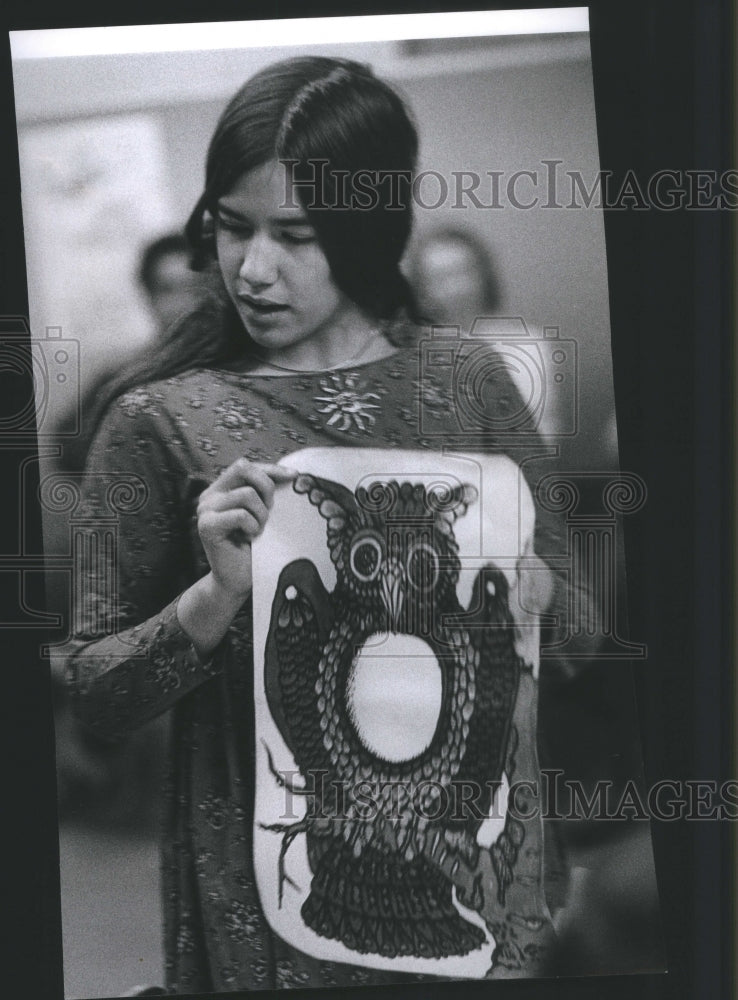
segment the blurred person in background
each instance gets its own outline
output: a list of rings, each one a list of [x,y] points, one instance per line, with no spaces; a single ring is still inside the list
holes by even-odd
[[[202,299],[205,286],[202,273],[190,269],[190,252],[185,236],[181,233],[169,233],[147,244],[143,249],[136,277],[154,321],[153,342],[160,340],[177,321],[194,310]],[[121,368],[135,361],[151,347],[151,339],[145,346],[133,348],[122,366],[119,357],[104,367],[85,385],[79,405],[80,431],[77,437],[64,438],[62,454],[58,461],[60,472],[83,473],[91,440],[97,429],[94,418],[95,403],[110,382],[121,374]],[[64,412],[57,423],[57,433],[65,436],[76,424],[76,413]]]
[[[433,322],[442,325],[457,325],[465,332],[469,331],[476,317],[495,315],[500,305],[500,286],[490,251],[483,241],[469,230],[447,227],[426,233],[418,242],[411,267],[411,275],[420,313]]]
[[[468,228],[446,226],[426,232],[417,242],[409,266],[410,278],[420,314],[428,323],[439,326],[458,327],[461,336],[518,337],[520,328],[511,325],[517,317],[501,313],[502,296],[499,276],[490,247],[481,237]],[[508,360],[499,362],[518,389],[522,398],[528,402],[532,388],[529,373],[520,365]],[[554,418],[547,416],[537,419],[538,430],[545,435],[555,433]],[[549,378],[545,393],[555,399],[557,393]],[[488,321],[480,327],[474,328],[476,319]]]
[[[158,720],[133,736],[130,743],[122,747],[97,740],[78,725],[71,712],[63,679],[53,674],[53,695],[56,737],[58,798],[60,819],[73,815],[91,821],[149,829],[157,824],[156,804],[167,729],[166,718]],[[145,245],[141,255],[136,277],[154,321],[152,340],[155,344],[176,322],[196,308],[203,296],[204,282],[202,272],[191,270],[189,244],[182,233],[168,233]],[[110,363],[88,382],[80,402],[79,435],[64,439],[55,471],[80,476],[84,470],[91,441],[96,432],[95,403],[112,379],[120,375],[120,359],[116,356],[114,368]],[[57,423],[57,431],[63,435],[75,426],[76,413],[66,412]],[[137,347],[129,353],[126,363],[134,362],[143,351]]]
[[[140,285],[145,293],[149,307],[156,320],[158,335],[164,334],[173,324],[196,308],[201,300],[204,285],[201,272],[193,271],[190,266],[191,251],[184,234],[173,233],[164,236],[147,245],[142,254],[138,275]]]

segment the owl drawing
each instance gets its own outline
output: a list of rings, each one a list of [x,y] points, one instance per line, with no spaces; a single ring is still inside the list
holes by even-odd
[[[296,836],[304,834],[312,880],[300,912],[303,922],[318,935],[339,941],[353,951],[388,957],[440,958],[467,954],[485,944],[486,934],[456,908],[451,878],[431,857],[441,838],[473,862],[477,830],[491,807],[493,783],[501,779],[522,663],[515,650],[506,576],[491,564],[478,571],[468,609],[461,606],[457,594],[461,563],[453,526],[478,499],[477,489],[467,484],[431,489],[417,482],[376,481],[352,491],[338,483],[302,473],[292,485],[325,519],[330,557],[336,573],[335,589],[328,593],[313,562],[300,558],[284,567],[276,586],[265,652],[265,687],[269,710],[300,771],[302,786],[279,777],[268,747],[270,769],[278,781],[307,796],[305,817],[295,822],[260,825],[281,835],[279,891],[282,904],[288,848]],[[461,787],[478,790],[473,809],[457,808]]]

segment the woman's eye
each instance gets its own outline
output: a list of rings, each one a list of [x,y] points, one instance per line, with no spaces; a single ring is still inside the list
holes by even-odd
[[[307,244],[313,242],[315,239],[315,234],[311,231],[304,232],[284,231],[282,233],[282,239],[286,242],[292,244]]]
[[[250,234],[251,228],[248,224],[241,220],[237,220],[226,217],[219,216],[217,220],[218,227],[222,230],[239,235],[246,236]]]

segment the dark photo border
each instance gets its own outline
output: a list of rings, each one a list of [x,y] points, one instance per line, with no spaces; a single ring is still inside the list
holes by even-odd
[[[734,344],[734,211],[634,210],[605,212],[614,371],[621,467],[644,477],[649,502],[625,523],[630,635],[648,645],[649,658],[634,671],[646,781],[698,779],[722,781],[735,776],[733,630],[735,530]],[[613,172],[616,188],[629,170],[644,180],[660,169],[722,171],[735,166],[732,125],[735,10],[729,2],[629,1],[590,4],[591,43],[601,167]],[[48,664],[39,656],[44,634],[31,628],[2,628],[2,885],[3,927],[0,990],[7,997],[61,1000],[63,993],[53,726]],[[534,998],[662,1000],[719,1000],[734,995],[734,853],[738,823],[703,821],[652,824],[668,974],[505,982],[470,982],[352,991],[357,998]],[[214,0],[206,6],[163,0],[133,0],[94,9],[78,0],[67,0],[62,8],[32,0],[5,0],[0,41],[0,127],[2,135],[2,212],[0,216],[0,317],[28,316],[20,190],[8,29],[305,16],[309,12],[298,1],[241,5]],[[21,520],[18,486],[21,468],[35,446],[32,437],[11,436],[0,421],[0,482],[3,488],[0,549],[0,608],[20,607],[13,558],[42,553],[40,511],[30,502]],[[525,4],[435,3],[350,6],[325,2],[309,7],[314,16],[529,7]],[[0,363],[0,404],[8,420],[26,405],[33,391],[24,372]],[[41,573],[29,578],[28,605],[43,608]],[[293,991],[296,1000],[315,998],[314,991]]]

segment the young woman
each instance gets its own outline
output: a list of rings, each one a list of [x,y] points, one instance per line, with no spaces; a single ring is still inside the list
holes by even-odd
[[[186,227],[198,266],[211,273],[213,293],[148,360],[120,381],[100,404],[106,411],[89,460],[84,499],[88,528],[76,632],[67,664],[78,715],[100,735],[115,739],[162,712],[174,709],[163,862],[167,986],[171,993],[397,982],[402,976],[316,960],[283,943],[266,925],[255,886],[251,839],[254,788],[250,544],[268,520],[276,486],[294,475],[275,463],[289,452],[310,446],[439,447],[420,435],[420,407],[439,429],[456,427],[449,387],[419,375],[412,297],[399,265],[412,225],[408,186],[418,149],[415,129],[399,96],[366,67],[343,59],[298,58],[269,67],[247,82],[228,105],[209,144],[205,189]],[[521,405],[513,387],[497,369],[489,406],[500,415]],[[97,518],[112,514],[118,517],[116,545],[98,544]],[[544,572],[541,603],[547,603],[551,580]]]

